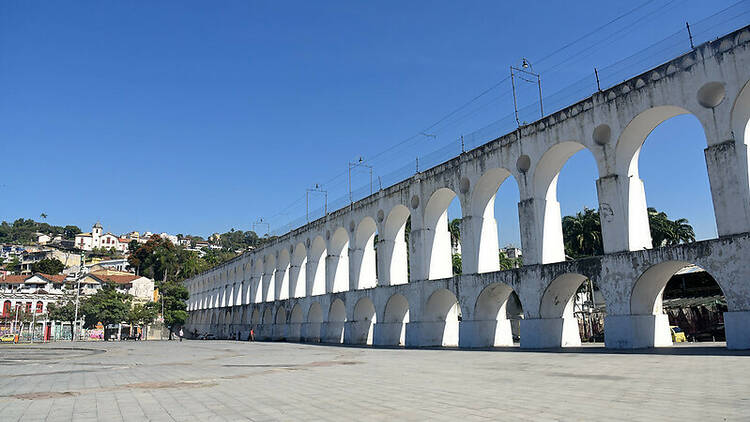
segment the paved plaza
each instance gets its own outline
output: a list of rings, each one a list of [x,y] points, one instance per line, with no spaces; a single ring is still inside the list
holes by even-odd
[[[613,352],[594,347],[552,352],[533,352],[516,349],[472,351],[466,350],[384,349],[301,344],[188,340],[181,342],[59,343],[33,346],[9,345],[0,346],[0,421],[71,420],[127,421],[338,420],[567,420],[661,420],[750,421],[750,352],[730,352],[720,346],[689,345],[653,351]]]

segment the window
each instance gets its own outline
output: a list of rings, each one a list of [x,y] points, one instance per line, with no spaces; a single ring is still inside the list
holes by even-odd
[[[43,311],[43,303],[42,301],[38,301],[36,305],[36,313],[42,313]]]

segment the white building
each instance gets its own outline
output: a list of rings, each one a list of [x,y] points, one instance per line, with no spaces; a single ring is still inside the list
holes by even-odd
[[[103,226],[98,222],[92,226],[92,231],[89,233],[82,233],[75,236],[75,247],[85,251],[90,251],[96,248],[114,249],[120,252],[127,252],[128,248],[128,241],[124,238],[122,239],[109,232],[105,233],[103,231]]]

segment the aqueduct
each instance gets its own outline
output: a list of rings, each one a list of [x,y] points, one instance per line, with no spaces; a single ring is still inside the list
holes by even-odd
[[[259,339],[381,345],[480,347],[510,345],[513,340],[505,309],[512,291],[516,293],[525,313],[520,323],[520,347],[536,348],[580,345],[578,326],[572,310],[573,297],[583,280],[595,280],[606,302],[605,345],[611,348],[635,348],[671,345],[668,318],[661,310],[661,296],[670,277],[688,264],[698,265],[712,274],[726,297],[728,311],[723,314],[728,348],[750,349],[750,182],[748,146],[750,133],[750,27],[745,27],[528,125],[292,231],[267,244],[186,281],[190,293],[188,331],[213,332],[220,337],[239,332],[244,339],[252,326]],[[676,246],[652,248],[643,183],[639,176],[638,155],[646,137],[658,124],[674,116],[689,113],[697,118],[706,133],[705,159],[719,238]],[[567,160],[582,148],[592,152],[598,171],[597,190],[605,255],[566,262],[563,245],[560,205],[557,201],[557,176]],[[516,269],[499,271],[497,224],[493,214],[494,199],[499,187],[512,177],[521,191],[518,212],[525,265]],[[452,275],[450,236],[447,227],[447,207],[457,195],[461,205],[462,275]],[[407,245],[404,233],[408,218],[412,227]]]

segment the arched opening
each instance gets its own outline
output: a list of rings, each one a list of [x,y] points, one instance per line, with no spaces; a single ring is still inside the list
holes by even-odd
[[[440,188],[432,194],[424,209],[424,228],[423,237],[425,258],[424,262],[427,278],[431,280],[451,277],[461,272],[460,265],[454,267],[454,256],[460,261],[461,250],[460,237],[460,201],[456,200],[456,194],[449,188]],[[449,221],[449,206],[455,209],[458,216],[454,221]]]
[[[323,316],[321,307],[318,302],[312,303],[308,312],[308,316],[307,321],[309,323],[323,323]]]
[[[289,298],[289,278],[290,256],[289,252],[287,248],[284,248],[279,251],[278,258],[277,272],[275,279],[275,300],[284,300]]]
[[[378,340],[379,343],[385,345],[396,345],[405,346],[405,331],[406,325],[409,321],[409,307],[408,300],[402,294],[394,294],[389,299],[386,305],[384,315],[384,319],[383,323],[377,323],[380,327],[379,332],[380,338]]]
[[[304,322],[304,317],[302,307],[300,304],[296,304],[293,308],[290,317],[290,323],[295,324],[300,324]]]
[[[731,116],[732,126],[732,132],[738,145],[750,145],[750,82],[746,82],[733,105]],[[750,189],[750,160],[749,154],[741,154],[740,157],[741,162],[748,171],[745,175],[747,179],[738,181],[741,185]]]
[[[273,316],[273,312],[270,306],[264,310],[263,319],[263,324],[265,325],[269,325],[273,324],[274,319]]]
[[[350,333],[349,342],[353,344],[358,344],[373,345],[373,328],[376,321],[376,314],[374,305],[371,299],[367,297],[362,297],[356,304],[354,309],[353,320],[349,325],[350,329]]]
[[[251,314],[251,318],[250,323],[255,326],[259,325],[261,321],[260,317],[260,313],[258,309],[254,308]]]
[[[290,288],[291,296],[295,298],[304,297],[306,293],[306,278],[307,256],[307,251],[303,243],[299,242],[295,247],[292,257],[291,263],[289,281],[290,279]]]
[[[694,341],[726,341],[723,315],[727,310],[727,301],[719,281],[702,267],[683,261],[668,261],[650,267],[639,277],[634,286],[631,296],[631,314],[640,319],[654,322],[648,324],[649,330],[653,325],[653,332],[647,331],[636,334],[647,341],[646,346],[670,346],[673,342]]]
[[[302,331],[303,340],[309,342],[319,342],[321,339],[321,328],[323,321],[323,316],[322,309],[319,303],[313,302],[310,306],[307,317],[307,323]]]
[[[697,118],[685,109],[675,106],[662,106],[649,109],[636,116],[625,128],[618,141],[616,151],[617,172],[624,181],[621,194],[628,198],[625,221],[629,251],[665,246],[695,239],[716,238],[717,230],[704,153],[707,144],[704,130]],[[679,175],[680,183],[674,183],[675,175]],[[668,216],[679,217],[673,221]],[[689,226],[688,220],[695,226]]]
[[[566,141],[555,145],[545,152],[536,167],[534,178],[534,214],[538,216],[536,238],[530,240],[539,250],[538,260],[542,263],[560,262],[566,260],[565,235],[562,223],[562,215],[574,216],[588,208],[594,210],[598,208],[598,202],[595,181],[598,175],[596,162],[590,150],[578,142]],[[562,209],[558,198],[562,198],[563,205]]]
[[[282,306],[283,307],[279,307],[276,313],[275,323],[278,324],[286,324],[286,311],[284,307]]]
[[[349,244],[349,237],[346,231],[342,226],[335,230],[331,236],[329,253],[326,263],[326,268],[329,272],[328,279],[330,284],[327,290],[333,293],[347,291],[349,288],[349,258],[348,254]]]
[[[253,278],[251,281],[251,294],[253,299],[251,303],[259,303],[263,302],[263,284],[264,266],[262,258],[258,257],[254,263],[254,267]]]
[[[407,221],[410,217],[409,209],[405,205],[397,204],[389,213],[384,223],[384,232],[377,242],[378,267],[378,276],[381,284],[386,285],[395,285],[407,283],[409,279],[408,248],[406,237]]]
[[[351,255],[350,260],[352,271],[351,275],[351,280],[353,284],[352,288],[356,290],[371,288],[376,287],[377,283],[375,239],[377,235],[377,227],[374,219],[368,216],[363,218],[357,226],[354,236],[354,248],[351,249]]]
[[[520,233],[517,204],[520,199],[517,182],[508,170],[503,168],[495,168],[486,171],[473,187],[471,195],[470,217],[464,217],[462,227],[473,233],[471,245],[465,244],[465,252],[462,256],[462,269],[464,273],[482,273],[508,269],[520,266]]]
[[[275,298],[274,296],[275,292],[276,264],[275,266],[276,260],[274,254],[270,254],[265,257],[263,277],[263,297],[265,302],[273,302]]]
[[[329,343],[343,343],[344,337],[344,330],[346,319],[346,313],[345,306],[342,300],[337,298],[331,304],[329,309],[328,318],[326,326],[326,332],[325,341]]]
[[[325,294],[326,290],[326,265],[325,261],[326,253],[326,245],[322,236],[317,236],[312,240],[309,252],[307,264],[307,272],[308,294],[311,296]]]
[[[543,319],[557,320],[562,319],[561,332],[555,331],[554,338],[560,337],[560,344],[555,344],[555,347],[580,346],[582,341],[599,341],[603,340],[604,320],[603,316],[604,301],[595,289],[594,284],[586,276],[575,273],[566,273],[555,278],[546,288],[540,303],[540,314]]]
[[[428,346],[457,346],[459,339],[459,322],[461,315],[461,310],[455,295],[447,289],[440,289],[432,293],[425,305],[422,328],[422,344]]]
[[[520,330],[519,323],[523,316],[523,310],[517,295],[511,287],[503,283],[493,283],[484,288],[478,297],[474,309],[474,321],[466,321],[462,330],[469,332],[463,333],[465,340],[461,343],[471,347],[512,346],[520,337]]]

